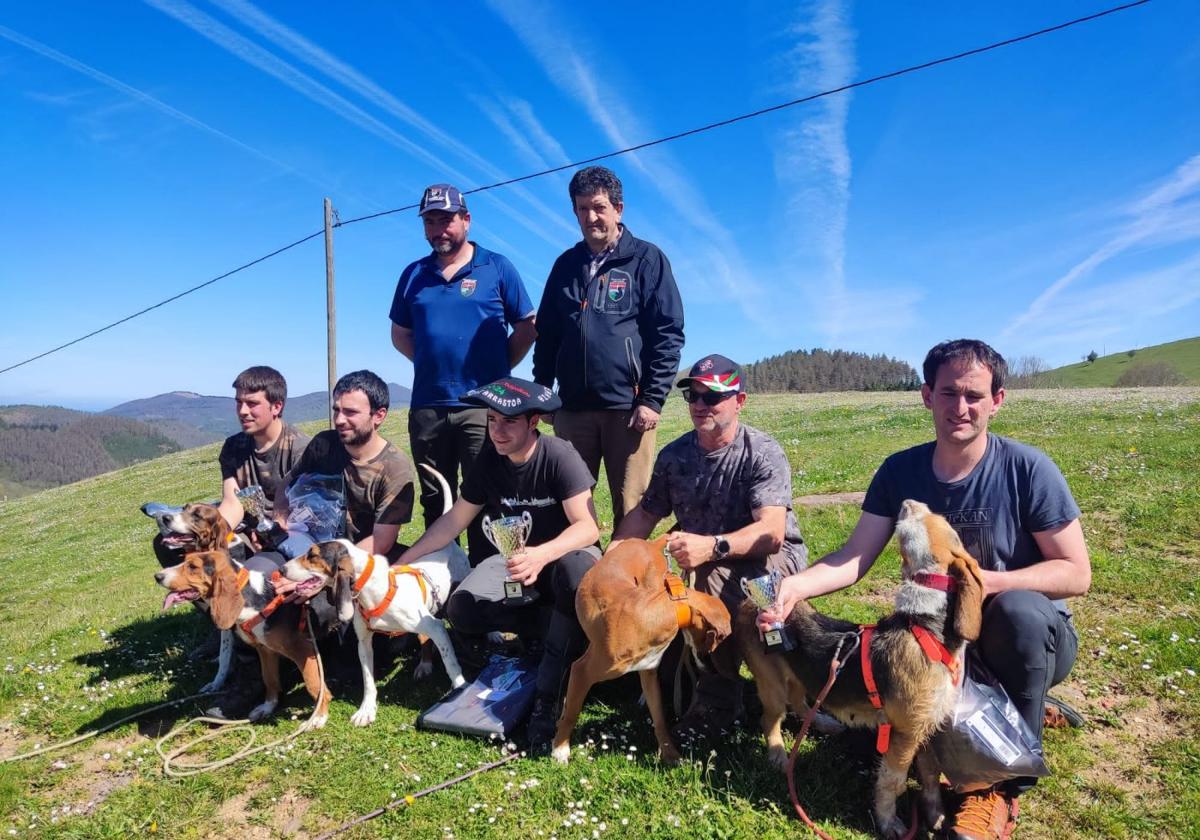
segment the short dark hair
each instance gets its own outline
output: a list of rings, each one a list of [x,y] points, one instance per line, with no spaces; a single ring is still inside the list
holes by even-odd
[[[977,363],[989,369],[992,375],[991,392],[994,397],[1000,390],[1007,375],[1007,364],[1003,357],[993,348],[981,340],[973,339],[956,339],[942,342],[933,347],[928,353],[923,363],[923,373],[925,384],[932,388],[935,383],[938,372],[943,365],[950,363],[969,365]]]
[[[332,396],[334,401],[343,395],[356,390],[362,390],[368,399],[370,410],[373,414],[381,408],[387,409],[390,405],[390,397],[387,385],[379,376],[368,370],[359,370],[347,374],[341,377],[335,385]]]
[[[287,389],[286,381],[281,373],[272,367],[261,365],[248,368],[240,373],[233,382],[232,386],[237,393],[244,393],[265,392],[268,402],[273,403],[286,403]]]
[[[622,183],[615,173],[603,166],[590,166],[576,172],[571,179],[568,190],[573,208],[578,195],[591,196],[602,191],[607,193],[609,200],[614,206],[623,203]]]

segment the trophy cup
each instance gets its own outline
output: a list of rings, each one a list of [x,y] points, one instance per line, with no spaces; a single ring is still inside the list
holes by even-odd
[[[255,529],[263,546],[267,548],[273,548],[282,538],[286,538],[287,534],[267,513],[267,502],[265,494],[260,485],[250,485],[236,491],[235,495],[241,504],[246,514],[253,517],[256,522]]]
[[[482,529],[484,534],[506,560],[523,551],[532,527],[532,517],[528,511],[524,511],[521,515],[492,519],[485,514],[482,520]],[[510,605],[524,601],[524,585],[518,580],[506,579],[504,583],[504,603]]]
[[[742,579],[741,587],[749,599],[753,602],[760,612],[776,605],[778,589],[783,576],[779,569],[768,574],[752,579]],[[785,628],[783,622],[775,622],[763,634],[764,643],[768,652],[792,650],[793,645]]]

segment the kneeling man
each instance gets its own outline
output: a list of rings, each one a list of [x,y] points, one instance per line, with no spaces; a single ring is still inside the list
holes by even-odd
[[[807,552],[791,503],[791,470],[781,446],[769,435],[738,421],[747,398],[738,364],[716,353],[699,360],[679,383],[695,429],[667,445],[658,455],[648,487],[638,506],[619,524],[611,546],[626,538],[648,538],[660,520],[673,514],[680,528],[669,540],[667,547],[682,569],[693,572],[695,589],[720,598],[734,615],[745,596],[740,581],[778,571],[784,576],[794,574],[807,566]],[[730,727],[740,706],[740,681],[710,671],[699,677],[693,702],[672,733],[679,739],[691,734],[707,734]]]
[[[489,439],[465,477],[457,500],[398,561],[411,565],[427,553],[449,545],[482,511],[493,518],[531,514],[532,526],[524,551],[506,559],[497,553],[478,564],[449,599],[445,613],[455,628],[468,636],[494,631],[514,632],[525,639],[544,639],[544,651],[538,669],[535,703],[528,727],[531,753],[548,755],[570,664],[581,654],[586,640],[575,613],[575,595],[583,575],[598,560],[598,526],[591,493],[595,480],[574,447],[565,440],[541,435],[537,428],[541,415],[554,412],[562,403],[548,388],[522,379],[507,377],[464,394],[462,402],[486,407]],[[525,595],[516,605],[504,601],[504,580],[518,580],[524,585]]]

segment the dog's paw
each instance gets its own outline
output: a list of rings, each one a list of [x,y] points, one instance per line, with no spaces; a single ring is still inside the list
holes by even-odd
[[[248,715],[248,719],[252,722],[258,722],[267,718],[274,712],[277,704],[273,702],[268,701],[262,703],[251,710]]]
[[[673,765],[677,764],[681,761],[682,757],[677,748],[672,744],[664,744],[660,746],[658,755],[661,762],[665,764]]]
[[[328,718],[328,714],[314,715],[300,727],[300,731],[308,731],[320,729],[326,725]]]
[[[570,750],[569,742],[557,745],[553,749],[551,754],[553,759],[560,764],[566,764],[569,762]]]
[[[198,692],[200,694],[214,693],[220,691],[223,687],[226,681],[225,679],[215,679],[200,688]]]
[[[421,680],[430,677],[433,673],[433,662],[424,660],[419,662],[414,670],[413,675],[414,680]]]
[[[357,710],[351,717],[351,723],[356,726],[361,727],[369,726],[375,721],[376,717],[377,709],[375,705],[366,706],[365,705]]]
[[[787,751],[783,746],[771,746],[768,751],[768,762],[780,772],[786,772],[789,759]]]

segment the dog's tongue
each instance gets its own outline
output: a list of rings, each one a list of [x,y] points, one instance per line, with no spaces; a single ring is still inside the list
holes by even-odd
[[[167,595],[160,610],[165,611],[177,604],[189,600],[185,593],[176,591],[170,591]]]

